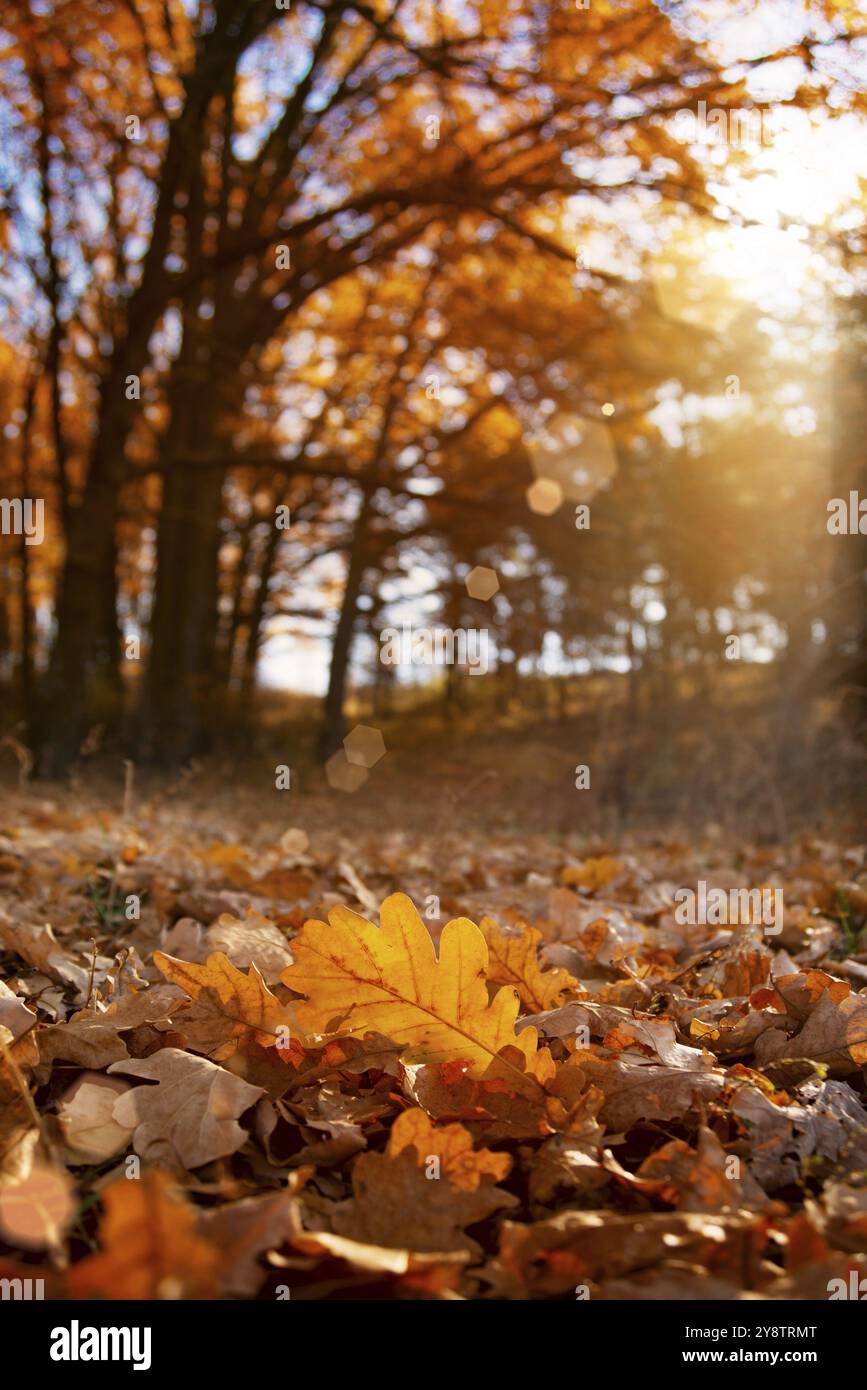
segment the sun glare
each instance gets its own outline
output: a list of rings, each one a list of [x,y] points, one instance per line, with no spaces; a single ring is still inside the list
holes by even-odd
[[[770,114],[761,127],[761,139],[741,145],[722,161],[716,141],[713,152],[720,171],[713,189],[729,219],[713,223],[694,215],[681,222],[667,238],[654,259],[653,276],[662,309],[669,317],[717,331],[725,331],[746,304],[783,315],[796,310],[806,294],[824,293],[821,277],[827,265],[814,245],[811,233],[833,225],[836,214],[858,196],[859,178],[867,178],[867,147],[861,121],[848,117],[816,123],[804,112],[782,108]]]

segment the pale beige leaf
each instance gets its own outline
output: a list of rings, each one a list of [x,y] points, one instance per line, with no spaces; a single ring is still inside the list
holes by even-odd
[[[58,1119],[61,1131],[74,1163],[101,1163],[126,1149],[132,1133],[131,1128],[121,1124],[114,1118],[113,1109],[116,1099],[131,1089],[130,1083],[95,1072],[87,1072],[77,1078],[58,1104]]]
[[[237,1120],[264,1095],[262,1088],[251,1085],[208,1060],[174,1048],[165,1048],[144,1059],[133,1059],[113,1065],[109,1070],[160,1083],[155,1086],[137,1086],[118,1099],[113,1110],[115,1121],[134,1130],[133,1144],[137,1153],[152,1163],[192,1169],[238,1150],[249,1137]]]

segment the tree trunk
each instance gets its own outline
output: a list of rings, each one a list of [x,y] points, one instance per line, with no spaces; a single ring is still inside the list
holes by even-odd
[[[343,601],[333,641],[328,685],[319,737],[319,752],[325,758],[331,755],[341,743],[345,733],[343,709],[353,640],[358,613],[358,603],[367,562],[367,525],[371,508],[369,489],[365,490],[359,515],[354,529]]]
[[[843,699],[843,708],[856,726],[861,726],[867,714],[867,538],[860,534],[831,537],[830,544],[833,548],[832,599],[827,616],[835,649],[835,667],[840,672],[837,683]],[[851,491],[863,498],[867,489],[867,406],[864,401],[867,384],[867,354],[857,341],[849,350],[838,352],[834,375],[836,391],[833,427],[832,495],[848,503]],[[859,314],[858,326],[863,329],[863,320]]]
[[[225,693],[229,694],[235,662],[239,635],[243,622],[244,592],[249,568],[254,520],[250,519],[242,528],[239,553],[232,587],[231,606],[225,628],[218,641],[217,664],[217,673],[220,684]]]
[[[115,532],[118,510],[118,493],[126,478],[125,451],[132,411],[125,390],[128,375],[139,375],[149,359],[150,335],[175,291],[166,261],[178,188],[185,188],[194,198],[200,185],[200,157],[207,108],[213,98],[214,87],[234,65],[240,44],[247,42],[235,24],[231,30],[197,46],[195,66],[186,79],[186,106],[170,127],[147,254],[141,277],[126,305],[125,332],[118,336],[111,367],[103,381],[93,454],[81,503],[69,507],[67,547],[56,603],[57,633],[36,721],[39,772],[46,776],[61,776],[75,757],[85,729],[94,659],[115,645],[115,638],[107,638],[108,628],[118,629],[111,619],[107,591],[114,592]]]
[[[175,466],[166,475],[157,539],[157,574],[149,656],[144,693],[142,755],[159,762],[175,763],[204,752],[209,743],[208,712],[216,680],[217,584],[223,473],[220,469],[202,472]]]
[[[115,421],[101,433],[99,451],[94,458],[81,504],[70,509],[65,563],[56,606],[57,633],[34,727],[40,775],[61,776],[75,758],[84,735],[96,654],[106,630],[107,589],[114,593],[115,528],[118,498],[116,463],[110,467],[108,460],[122,451],[126,433]]]
[[[242,704],[249,705],[255,685],[255,679],[267,598],[282,534],[272,517],[272,528],[270,532],[263,557],[260,576],[250,616],[244,653],[241,686],[241,696]]]
[[[18,684],[21,713],[25,722],[24,741],[28,743],[34,714],[34,627],[30,596],[30,549],[26,542],[26,537],[22,534],[20,541],[20,659]],[[37,373],[34,369],[29,378],[24,405],[25,417],[21,448],[21,497],[30,497],[30,452],[35,420]]]

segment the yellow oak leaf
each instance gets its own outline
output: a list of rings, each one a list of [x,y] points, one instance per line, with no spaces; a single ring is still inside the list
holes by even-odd
[[[197,1216],[192,1207],[174,1195],[170,1179],[161,1171],[151,1171],[137,1181],[121,1179],[106,1189],[103,1196],[105,1211],[99,1226],[100,1252],[89,1256],[68,1270],[71,1296],[82,1299],[96,1295],[121,1300],[215,1297],[219,1255],[217,1249],[197,1234]]]
[[[480,1247],[464,1233],[464,1227],[484,1220],[496,1210],[517,1205],[516,1197],[494,1185],[511,1167],[511,1158],[483,1149],[474,1152],[470,1134],[460,1123],[436,1128],[422,1110],[409,1110],[400,1115],[393,1125],[385,1153],[366,1153],[357,1158],[352,1171],[353,1198],[334,1209],[332,1220],[336,1234],[370,1244],[419,1252],[469,1250],[480,1254]]]
[[[608,856],[604,856],[587,858],[580,866],[568,866],[561,871],[561,881],[564,885],[583,888],[593,893],[605,886],[615,878],[623,866],[621,862]]]
[[[512,985],[517,989],[522,1003],[530,1012],[541,1012],[559,1007],[563,1002],[564,995],[571,990],[580,990],[579,982],[564,969],[554,969],[542,972],[538,960],[537,949],[543,934],[525,923],[519,933],[500,930],[492,918],[481,918],[479,926],[488,946],[489,956],[489,980],[497,984]]]
[[[409,1063],[436,1063],[462,1059],[473,1077],[500,1073],[514,1084],[538,1084],[555,1070],[547,1049],[537,1052],[537,1032],[531,1026],[515,1034],[520,999],[514,988],[502,987],[490,1004],[487,995],[488,948],[478,925],[465,918],[452,919],[442,930],[438,960],[432,940],[411,900],[400,892],[384,900],[380,928],[343,906],[329,912],[329,924],[309,920],[292,943],[295,962],[280,975],[284,983],[309,1001],[296,1007],[299,1024],[318,1036],[339,1034],[362,1037],[369,1032],[382,1033],[402,1045],[401,1059]]]
[[[455,1123],[437,1127],[423,1110],[416,1108],[403,1111],[392,1124],[386,1153],[393,1158],[411,1147],[416,1151],[420,1166],[427,1166],[432,1157],[438,1157],[441,1174],[445,1175],[454,1187],[463,1191],[474,1191],[483,1179],[490,1177],[496,1182],[508,1175],[512,1161],[508,1154],[498,1154],[488,1149],[474,1149],[471,1135],[461,1123]]]
[[[255,965],[251,964],[246,975],[232,964],[223,952],[212,953],[204,965],[192,964],[158,951],[153,954],[154,962],[169,982],[182,988],[195,1002],[194,1009],[183,1015],[179,1021],[195,1050],[203,1051],[217,1060],[231,1056],[242,1041],[252,1040],[264,1047],[273,1046],[288,1035],[289,1017],[283,1005],[269,990]]]

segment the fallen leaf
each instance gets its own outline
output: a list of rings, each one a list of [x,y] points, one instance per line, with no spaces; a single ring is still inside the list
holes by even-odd
[[[673,1068],[636,1055],[622,1053],[609,1058],[587,1054],[579,1056],[578,1062],[588,1081],[603,1092],[605,1099],[600,1118],[611,1131],[624,1132],[643,1121],[679,1118],[702,1101],[707,1101],[719,1095],[726,1081],[722,1070],[699,1066],[692,1068]]]
[[[58,1245],[75,1212],[75,1204],[73,1186],[67,1174],[61,1169],[46,1162],[34,1162],[24,1177],[6,1184],[0,1190],[0,1236],[6,1244],[19,1246],[29,1250],[47,1249]]]
[[[564,995],[581,986],[567,971],[560,969],[541,971],[538,958],[538,947],[542,940],[542,932],[525,924],[519,932],[502,931],[491,918],[482,918],[479,926],[489,949],[488,979],[495,984],[515,986],[524,1008],[539,1012],[556,1008],[562,1004]]]
[[[0,1026],[7,1028],[13,1039],[19,1038],[36,1024],[37,1016],[6,984],[0,981]]]
[[[784,1055],[788,1057],[802,1057],[821,1062],[834,1074],[839,1076],[851,1074],[867,1063],[867,994],[846,994],[841,997],[830,989],[824,991],[798,1034],[786,1044]]]
[[[119,1098],[112,1109],[116,1123],[132,1130],[135,1151],[148,1162],[192,1169],[238,1150],[249,1138],[237,1119],[263,1095],[263,1089],[251,1085],[204,1058],[194,1056],[175,1048],[165,1048],[145,1059],[116,1063],[108,1070],[159,1082],[157,1086],[137,1086]]]
[[[429,1253],[380,1246],[358,1241],[330,1232],[305,1232],[293,1240],[294,1249],[304,1253],[330,1258],[363,1273],[392,1276],[403,1285],[421,1292],[436,1295],[455,1287],[461,1270],[472,1258],[469,1250]]]
[[[867,1167],[867,1113],[851,1089],[842,1082],[809,1080],[799,1088],[800,1104],[776,1105],[765,1092],[754,1086],[739,1087],[729,1103],[731,1111],[743,1125],[750,1144],[749,1168],[760,1184],[769,1191],[800,1180],[802,1162],[816,1155],[833,1163],[842,1158],[848,1166],[858,1169]]]
[[[118,1026],[107,1014],[86,1010],[73,1015],[67,1023],[47,1026],[38,1033],[40,1063],[49,1064],[59,1059],[90,1070],[100,1070],[128,1056],[127,1048],[119,1035]]]
[[[580,866],[563,868],[561,882],[568,887],[580,887],[593,894],[612,881],[622,869],[621,862],[608,856],[587,858]]]
[[[28,1031],[21,1043],[16,1045],[9,1030],[0,1025],[0,1186],[21,1181],[28,1177],[34,1164],[40,1139],[40,1130],[35,1122],[27,1079],[22,1069],[22,1050],[27,1047],[32,1059],[35,1054],[32,1041],[34,1034]]]
[[[171,983],[183,989],[195,1003],[195,1007],[186,1012],[183,1019],[183,1029],[190,1046],[219,1060],[232,1056],[242,1041],[250,1039],[264,1047],[275,1046],[289,1031],[289,1016],[281,1003],[268,989],[255,965],[251,965],[246,976],[220,952],[212,954],[205,965],[197,965],[182,961],[158,951],[154,953],[154,963]]]
[[[387,1152],[394,1156],[412,1147],[423,1164],[435,1156],[439,1159],[441,1171],[446,1175],[453,1186],[463,1191],[475,1191],[484,1178],[489,1177],[498,1182],[507,1175],[512,1165],[508,1154],[496,1154],[486,1149],[474,1150],[472,1137],[462,1124],[454,1124],[436,1127],[422,1109],[411,1109],[401,1113],[391,1127]]]
[[[609,1212],[564,1211],[532,1225],[503,1222],[499,1255],[484,1271],[498,1296],[511,1298],[550,1297],[573,1293],[576,1285],[589,1281],[601,1284],[604,1291],[605,1282],[676,1258],[703,1266],[712,1265],[719,1276],[730,1270],[733,1284],[754,1280],[765,1239],[764,1229],[755,1215],[717,1216],[687,1213],[643,1213],[622,1215]]]
[[[415,1251],[439,1252],[468,1248],[477,1252],[480,1248],[463,1232],[466,1226],[482,1220],[499,1208],[518,1205],[516,1197],[494,1186],[491,1180],[503,1176],[511,1165],[508,1157],[482,1150],[474,1154],[471,1137],[460,1124],[446,1126],[438,1131],[421,1111],[401,1114],[392,1127],[386,1154],[365,1153],[355,1160],[352,1171],[353,1199],[336,1207],[332,1220],[335,1232],[367,1244],[404,1248]]]
[[[665,1144],[642,1163],[635,1178],[648,1190],[652,1187],[664,1200],[684,1211],[700,1212],[731,1211],[742,1209],[761,1210],[769,1205],[768,1197],[736,1154],[728,1155],[715,1134],[703,1125],[699,1130],[697,1149],[678,1139]]]
[[[255,965],[267,984],[271,985],[279,980],[281,971],[292,963],[293,957],[285,935],[271,920],[251,910],[243,920],[223,912],[208,930],[205,939],[211,950],[224,953],[232,964],[242,969]]]
[[[310,920],[292,944],[296,962],[280,976],[284,983],[310,1001],[296,1007],[301,1026],[320,1036],[345,1034],[358,1037],[370,1031],[380,1031],[403,1045],[402,1058],[409,1063],[467,1060],[471,1076],[481,1076],[493,1067],[513,1073],[519,1069],[497,1056],[505,1047],[517,1049],[530,1075],[549,1072],[544,1054],[537,1056],[535,1029],[527,1028],[518,1037],[513,1029],[520,1005],[516,991],[504,986],[489,1005],[485,983],[488,966],[487,945],[478,927],[466,918],[447,922],[441,935],[439,960],[430,936],[410,899],[397,893],[383,902],[380,928],[342,906],[329,913],[329,924]]]
[[[105,1209],[99,1227],[100,1251],[75,1264],[68,1274],[72,1296],[79,1298],[100,1297],[124,1300],[209,1298],[215,1295],[220,1257],[217,1249],[197,1233],[196,1214],[188,1204],[175,1195],[169,1178],[162,1172],[151,1172],[136,1180],[121,1179],[105,1190],[103,1200]]]
[[[249,1298],[256,1294],[266,1275],[266,1270],[258,1258],[270,1248],[277,1248],[301,1233],[303,1226],[298,1202],[287,1192],[265,1194],[226,1204],[215,1210],[201,1213],[199,1223],[201,1233],[221,1254],[221,1271],[219,1277],[219,1292],[222,1297]],[[297,1173],[293,1175],[295,1186],[299,1186]]]
[[[127,1147],[133,1130],[114,1119],[113,1110],[115,1101],[130,1089],[130,1084],[118,1078],[104,1076],[98,1072],[86,1072],[78,1078],[60,1100],[57,1112],[61,1131],[73,1163],[102,1163]]]
[[[13,922],[4,913],[0,913],[0,943],[50,978],[75,988],[79,995],[86,993],[89,985],[90,973],[84,962],[76,958],[59,944],[50,925],[36,926]]]

